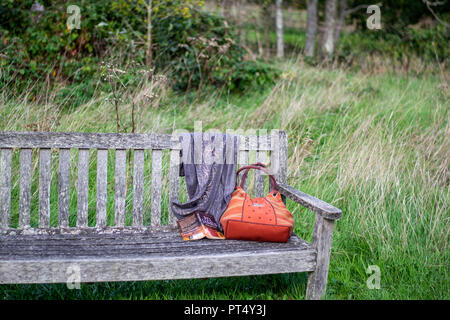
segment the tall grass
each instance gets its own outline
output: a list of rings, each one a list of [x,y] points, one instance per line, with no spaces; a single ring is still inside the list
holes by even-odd
[[[373,75],[315,68],[298,61],[281,64],[284,71],[282,77],[274,86],[263,91],[250,91],[240,96],[214,91],[200,97],[194,93],[182,97],[160,84],[157,99],[150,104],[145,102],[145,92],[150,91],[148,82],[127,93],[139,107],[136,122],[136,132],[153,132],[168,133],[177,128],[192,130],[195,120],[202,120],[204,129],[275,128],[287,131],[289,139],[289,184],[343,209],[343,218],[337,222],[334,235],[327,298],[336,299],[449,299],[449,220],[450,140],[448,90],[438,77],[419,78],[387,73]],[[81,291],[70,291],[62,285],[0,286],[0,296],[7,298],[59,297],[82,298],[252,298],[303,299],[307,276],[300,274],[217,279],[83,285]],[[116,132],[115,107],[106,100],[106,92],[72,111],[61,108],[50,98],[45,105],[28,103],[24,96],[14,98],[3,92],[0,96],[0,130],[16,130],[45,129],[55,131]],[[288,206],[295,216],[297,234],[308,240],[312,238],[313,214],[289,201]],[[371,290],[366,285],[368,265],[377,265],[381,271],[381,288]],[[130,126],[131,104],[121,104],[119,112],[125,128]],[[75,208],[77,202],[72,198],[71,207]]]

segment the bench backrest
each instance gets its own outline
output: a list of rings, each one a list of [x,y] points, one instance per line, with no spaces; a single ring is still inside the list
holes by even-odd
[[[133,158],[128,170],[132,171],[132,225],[128,228],[137,229],[161,226],[161,205],[162,175],[168,173],[169,192],[168,201],[178,201],[180,182],[179,172],[180,152],[181,147],[179,141],[169,134],[135,134],[89,133],[33,132],[0,132],[0,232],[7,233],[11,232],[12,200],[18,199],[18,221],[13,231],[25,230],[71,230],[88,228],[89,168],[90,159],[95,154],[91,151],[96,148],[96,203],[95,226],[102,228],[125,228],[127,176],[127,150],[132,150]],[[248,164],[250,159],[270,164],[277,180],[285,183],[287,160],[287,137],[284,131],[273,130],[269,135],[260,136],[250,135],[241,135],[238,160],[240,166]],[[144,152],[151,153],[151,214],[151,222],[149,226],[144,225],[144,179]],[[107,192],[108,170],[108,150],[114,153],[114,223],[107,225],[107,215],[108,201]],[[69,226],[69,190],[71,175],[71,159],[74,152],[78,153],[76,168],[76,181],[71,185],[75,186],[77,203],[76,226]],[[50,227],[50,207],[57,205],[50,201],[52,162],[58,166],[57,227]],[[33,149],[37,149],[39,159],[38,204],[32,198],[31,188],[33,171],[32,159]],[[264,176],[258,172],[255,176],[255,196],[262,196],[264,192]],[[32,203],[38,206],[38,225],[31,227],[30,220]],[[169,150],[168,170],[163,170],[163,150]],[[19,175],[15,180],[20,184],[12,197],[12,172]],[[169,212],[167,222],[169,226],[175,225],[176,218]],[[16,157],[18,164],[13,163]],[[15,158],[12,153],[18,153]]]

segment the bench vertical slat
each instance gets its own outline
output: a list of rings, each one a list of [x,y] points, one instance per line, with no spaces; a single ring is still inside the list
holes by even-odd
[[[282,131],[279,131],[279,164],[278,181],[281,183],[286,183],[287,181],[287,171],[288,151],[288,143],[287,136],[286,132]],[[286,200],[285,196],[282,196],[283,201],[286,205]]]
[[[249,154],[249,164],[252,164],[256,162],[257,158],[256,158],[258,143],[258,136],[254,135],[250,135],[249,138],[249,147],[251,154]],[[256,184],[257,170],[249,170],[249,174],[247,174],[247,177],[246,182],[249,182],[246,186],[247,188],[250,183],[250,177],[253,177],[253,181],[252,186],[253,184],[253,196],[256,196],[256,187],[255,182]]]
[[[134,161],[133,170],[133,226],[138,226],[138,227],[143,225],[143,193],[144,171],[144,150],[136,149],[134,152],[133,163]]]
[[[62,227],[69,227],[69,198],[70,170],[71,158],[70,149],[60,149],[59,154],[59,172],[58,205],[58,215],[59,225]]]
[[[279,131],[280,154],[279,158],[280,162],[279,179],[281,183],[286,183],[287,173],[288,148],[288,143],[287,136],[286,132],[282,131]]]
[[[258,149],[263,149],[261,150],[256,151],[256,162],[267,164],[266,153],[264,146],[266,146],[268,142],[267,140],[267,136],[258,136]],[[255,196],[258,197],[263,197],[264,195],[264,185],[265,173],[259,170],[258,169],[255,173]]]
[[[20,182],[19,205],[19,228],[30,227],[30,211],[31,189],[31,182],[32,160],[32,149],[21,149],[20,154]]]
[[[125,211],[126,189],[126,150],[116,150],[115,173],[115,212],[116,226],[123,227],[125,224]]]
[[[272,149],[270,153],[270,169],[274,176],[276,181],[279,181],[280,159],[280,151],[279,134],[279,130],[272,130],[271,135],[271,149]],[[269,178],[269,188],[271,191],[273,187],[271,182]]]
[[[88,227],[88,197],[89,187],[88,183],[89,175],[89,163],[90,149],[79,149],[78,162],[78,173],[77,207],[77,226],[82,227]]]
[[[162,150],[152,149],[152,183],[151,190],[152,188],[151,197],[151,226],[159,226],[161,222],[161,181],[162,159]]]
[[[9,227],[10,220],[11,206],[11,167],[12,149],[1,149],[0,168],[0,228],[5,229]]]
[[[50,194],[51,172],[51,149],[40,149],[40,160],[39,183],[39,228],[46,228],[50,227]]]
[[[170,182],[169,197],[170,202],[174,201],[177,202],[179,201],[179,176],[180,154],[180,150],[170,150],[170,165],[169,178]],[[173,226],[176,225],[176,218],[174,214],[171,209],[169,211],[168,224]],[[168,207],[170,208],[170,203]]]
[[[98,149],[97,156],[97,191],[96,214],[96,223],[98,227],[106,227],[107,205],[107,170],[108,150],[104,149]]]
[[[239,168],[240,168],[249,164],[249,150],[248,152],[249,144],[249,137],[247,136],[241,136],[240,139],[240,144],[244,145],[244,150],[240,150],[239,153]],[[243,174],[243,170],[239,175],[239,184],[240,182]],[[244,190],[247,190],[247,179],[244,184]]]

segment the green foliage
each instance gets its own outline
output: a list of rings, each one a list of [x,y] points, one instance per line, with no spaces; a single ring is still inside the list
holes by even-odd
[[[363,31],[355,32],[351,35],[343,34],[340,40],[337,53],[340,59],[345,60],[351,57],[378,54],[385,57],[389,57],[400,61],[404,58],[414,56],[420,57],[423,61],[440,62],[445,61],[450,56],[450,46],[449,48],[450,39],[448,30],[443,24],[438,24],[432,28],[422,29],[409,27],[398,33],[389,33],[381,31]]]
[[[383,26],[388,33],[396,33],[407,28],[409,25],[414,24],[426,17],[434,18],[432,12],[427,7],[424,0],[413,1],[409,0],[384,0],[383,2],[379,1],[381,10],[381,17]],[[361,29],[367,29],[366,22],[368,15],[365,9],[352,12],[350,18],[357,22],[357,26]],[[437,4],[431,6],[434,13],[440,16],[443,14],[450,12],[450,1],[445,0],[443,1],[430,1],[428,2]],[[361,5],[367,5],[367,1],[363,0],[351,0],[347,2],[350,9]]]
[[[3,74],[24,79],[40,79],[44,78],[72,83],[79,83],[100,74],[99,63],[114,57],[115,62],[126,68],[129,63],[145,65],[147,37],[147,1],[141,0],[129,1],[121,0],[105,1],[95,1],[79,0],[70,4],[80,6],[81,20],[80,29],[70,30],[66,24],[71,15],[66,12],[68,4],[64,1],[40,1],[45,8],[44,12],[38,13],[30,11],[34,0],[0,0],[0,14],[5,18],[0,24],[0,40],[1,64],[5,69]],[[201,10],[202,1],[188,0],[159,1],[154,0],[152,9],[152,35],[153,63],[157,72],[165,72],[171,75],[175,88],[184,90],[210,84],[242,89],[244,84],[269,82],[269,77],[276,76],[276,72],[257,62],[244,62],[245,51],[235,42],[236,36],[232,27],[222,18]]]
[[[231,89],[238,89],[242,92],[245,88],[254,87],[259,87],[261,88],[269,86],[267,85],[272,85],[279,76],[279,70],[270,65],[266,63],[255,61],[247,61],[237,64],[230,70],[224,74],[221,78],[227,82],[227,86]],[[228,75],[228,78],[225,77]]]

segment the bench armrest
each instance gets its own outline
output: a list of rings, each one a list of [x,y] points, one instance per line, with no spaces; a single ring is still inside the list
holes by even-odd
[[[280,193],[285,196],[289,198],[295,202],[302,205],[320,215],[324,218],[331,220],[336,220],[341,218],[342,212],[341,210],[323,201],[312,196],[302,192],[288,185],[282,183],[278,183],[278,188]]]

